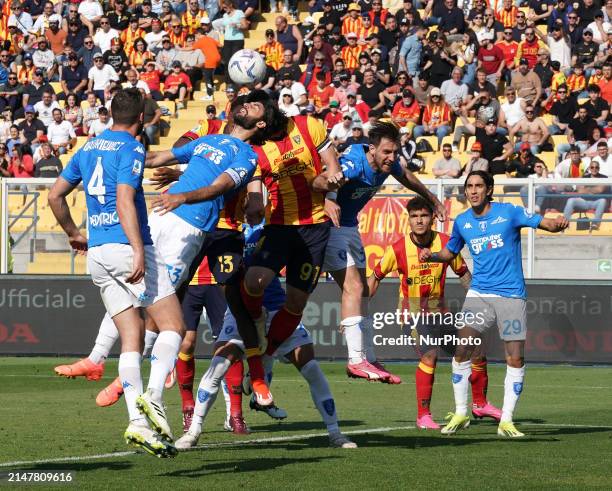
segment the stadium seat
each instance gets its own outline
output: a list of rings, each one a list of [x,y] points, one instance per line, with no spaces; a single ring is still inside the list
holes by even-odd
[[[416,139],[417,145],[419,141],[424,140],[428,141],[432,148],[434,152],[438,150],[438,140],[437,136],[422,136]]]

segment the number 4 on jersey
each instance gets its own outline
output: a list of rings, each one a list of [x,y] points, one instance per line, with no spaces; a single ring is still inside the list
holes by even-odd
[[[104,185],[103,174],[102,157],[98,157],[95,168],[87,187],[87,193],[92,196],[95,196],[98,200],[100,204],[105,204],[105,196],[106,189]]]

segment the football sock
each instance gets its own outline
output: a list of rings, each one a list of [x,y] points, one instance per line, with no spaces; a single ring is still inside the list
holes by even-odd
[[[240,292],[244,305],[253,319],[259,319],[262,314],[263,294],[259,295],[260,296],[253,295],[248,291],[243,280],[240,285]]]
[[[119,333],[112,319],[107,312],[104,316],[100,325],[98,334],[93,349],[88,357],[91,362],[95,364],[103,363],[108,356],[114,344],[119,337]]]
[[[224,398],[226,414],[226,421],[231,415],[231,405],[230,390],[225,379],[224,378],[221,382],[221,386],[222,392]]]
[[[242,383],[244,375],[244,365],[242,360],[237,360],[231,365],[226,374],[225,378],[225,382],[227,385],[230,404],[227,414],[242,416]]]
[[[466,417],[467,413],[468,389],[469,379],[471,371],[471,361],[457,362],[453,356],[452,365],[452,380],[456,409],[455,414]]]
[[[273,367],[275,359],[271,356],[267,355],[263,355],[262,360],[263,365],[264,369],[266,384],[270,387],[272,381],[273,375]]]
[[[137,352],[126,352],[120,354],[118,369],[120,379],[123,387],[124,395],[128,411],[130,422],[144,422],[144,417],[140,412],[136,405],[136,399],[143,393],[143,387],[140,370],[141,366],[141,354]]]
[[[182,339],[178,333],[169,330],[160,332],[154,345],[151,354],[151,368],[148,387],[154,399],[160,402],[162,397],[165,381],[168,375],[174,368]]]
[[[283,306],[274,316],[271,321],[268,333],[268,347],[266,351],[267,355],[273,355],[278,347],[287,339],[288,339],[298,326],[300,324],[302,313],[297,314],[289,311]]]
[[[335,405],[327,380],[316,360],[311,360],[302,367],[300,371],[302,375],[308,383],[313,401],[318,409],[327,428],[328,432],[333,433],[339,431],[338,423]]]
[[[417,409],[418,417],[428,414],[430,414],[430,404],[432,395],[432,391],[435,377],[435,365],[431,366],[422,361],[417,366],[415,378],[416,384]]]
[[[214,356],[208,369],[201,379],[198,389],[196,401],[192,423],[190,429],[200,433],[203,421],[214,403],[217,396],[220,384],[230,366],[231,362],[226,358],[218,356]]]
[[[195,404],[193,393],[193,385],[195,373],[195,359],[193,354],[188,354],[179,352],[176,367],[177,380],[182,401],[182,407],[183,411],[187,408],[192,408]]]
[[[147,330],[145,330],[144,338],[143,357],[147,357],[150,354],[154,344],[158,336],[158,332]]]
[[[365,358],[365,341],[367,334],[365,331],[363,323],[364,318],[360,316],[353,316],[345,318],[341,322],[341,328],[343,329],[348,351],[348,364],[357,364],[362,362]]]
[[[504,385],[504,397],[501,421],[506,422],[512,421],[514,411],[520,396],[523,389],[525,372],[525,366],[518,368],[507,366],[506,375]]]
[[[472,403],[478,406],[483,406],[487,404],[487,397],[486,397],[488,385],[487,360],[481,361],[483,362],[472,363],[471,367],[472,369],[471,375],[469,379],[471,384],[472,392]]]
[[[374,349],[374,343],[373,339],[374,335],[373,321],[372,317],[368,316],[364,318],[362,325],[365,355],[366,359],[369,363],[373,363],[377,361]]]

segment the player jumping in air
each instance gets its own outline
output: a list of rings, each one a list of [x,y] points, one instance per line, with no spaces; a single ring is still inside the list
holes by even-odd
[[[112,108],[114,119],[113,127],[85,144],[74,156],[49,193],[49,204],[56,218],[68,236],[71,246],[78,251],[88,250],[88,266],[94,283],[100,287],[102,299],[108,313],[119,330],[122,344],[119,362],[119,374],[124,389],[130,422],[124,436],[127,442],[137,446],[158,457],[170,457],[176,455],[162,402],[162,394],[165,379],[173,367],[184,330],[180,306],[166,272],[164,262],[154,246],[147,219],[147,212],[142,185],[146,149],[135,138],[142,123],[144,102],[138,90],[119,90],[113,99]],[[153,347],[151,369],[147,391],[143,393],[140,365],[144,326],[139,310],[142,305],[159,327],[160,333]],[[83,180],[88,210],[89,240],[81,235],[69,212],[66,197]]]
[[[504,341],[507,367],[501,420],[498,427],[498,436],[521,437],[525,435],[517,430],[513,422],[513,414],[523,388],[525,371],[524,360],[524,348],[527,328],[526,321],[526,291],[522,268],[520,228],[527,227],[538,228],[555,233],[566,229],[570,223],[562,216],[553,219],[531,214],[522,207],[503,203],[492,203],[494,181],[491,175],[482,171],[473,171],[466,177],[464,193],[471,207],[456,218],[450,240],[440,252],[433,252],[428,247],[421,250],[419,259],[423,262],[452,262],[466,244],[473,259],[474,267],[472,282],[463,307],[463,314],[470,313],[475,322],[460,330],[460,338],[480,337],[485,330],[497,325],[501,339]],[[447,425],[441,430],[443,434],[451,434],[470,425],[470,419],[467,413],[468,383],[471,372],[470,358],[474,345],[470,344],[458,346],[452,362],[452,379],[456,408],[454,413],[449,413]]]
[[[389,274],[396,271],[400,274],[400,310],[412,313],[425,312],[447,312],[444,295],[447,265],[443,263],[420,263],[419,252],[423,247],[438,252],[446,245],[449,239],[448,235],[432,230],[434,215],[430,203],[418,197],[409,201],[406,207],[409,216],[410,234],[386,248],[384,256],[376,266],[373,274],[368,280],[370,295],[374,296],[382,279]],[[425,322],[421,322],[416,326],[412,326],[417,338],[417,352],[420,357],[416,372],[417,417],[416,426],[422,429],[440,429],[439,425],[431,418],[430,405],[437,361],[438,351],[437,343],[428,343],[429,338],[438,339],[444,335],[455,331],[453,326],[429,325]],[[470,378],[473,403],[472,412],[476,418],[489,417],[500,421],[501,411],[486,401],[486,396],[488,381],[486,359],[477,346],[471,357],[472,374]],[[468,290],[471,282],[471,273],[462,257],[459,253],[450,263],[450,267],[460,278],[461,284]]]
[[[314,351],[311,337],[301,322],[289,338],[280,345],[275,354],[293,364],[300,372],[309,385],[312,398],[327,427],[331,446],[343,448],[356,448],[356,444],[352,442],[340,432],[334,399],[331,394],[328,383],[318,363],[314,358]],[[202,425],[217,396],[220,383],[229,367],[238,360],[242,359],[245,349],[237,328],[236,321],[228,309],[225,318],[224,325],[214,350],[214,355],[209,368],[202,378],[197,393],[197,400],[191,427],[177,442],[177,449],[187,449],[195,446],[202,432]],[[275,278],[265,290],[263,302],[265,309],[271,312],[269,319],[274,319],[272,313],[281,308],[285,301],[285,293],[278,278]],[[261,227],[252,228],[246,227],[246,251],[252,251],[262,236]]]
[[[346,340],[349,358],[346,373],[351,377],[380,381],[393,384],[401,383],[401,379],[387,371],[377,360],[373,346],[373,331],[371,320],[367,317],[368,287],[366,279],[366,257],[358,227],[358,213],[375,194],[390,175],[404,186],[427,198],[435,207],[438,217],[445,220],[446,212],[443,206],[411,172],[400,165],[398,156],[399,132],[393,124],[378,122],[369,130],[369,145],[351,145],[339,158],[343,175],[347,181],[337,192],[336,202],[340,213],[339,227],[332,227],[325,253],[324,270],[330,272],[342,291],[341,324]]]

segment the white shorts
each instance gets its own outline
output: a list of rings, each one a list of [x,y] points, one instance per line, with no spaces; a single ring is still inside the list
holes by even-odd
[[[313,343],[312,339],[308,330],[300,323],[291,336],[282,343],[273,355],[278,358],[285,358],[281,361],[288,361],[285,356],[293,351],[298,347]],[[243,341],[238,331],[236,320],[228,308],[225,314],[223,326],[217,341],[225,343],[229,342],[235,345],[244,352],[245,348]],[[272,319],[277,311],[273,311],[267,313],[267,330],[269,329]]]
[[[174,289],[165,271],[165,264],[153,246],[145,245],[145,278],[138,284],[129,284],[124,280],[132,273],[133,263],[133,250],[130,245],[113,243],[94,247],[88,250],[88,265],[93,282],[100,288],[102,299],[108,313],[112,317],[131,307],[146,307],[174,293]]]
[[[342,227],[331,227],[329,238],[326,249],[323,270],[331,272],[346,269],[351,266],[354,266],[361,269],[365,269],[366,265],[366,257],[360,234],[357,226],[353,227]]]
[[[470,327],[481,333],[490,328],[497,325],[501,340],[508,341],[525,340],[527,331],[526,312],[526,300],[519,298],[502,297],[498,295],[488,294],[482,294],[470,289],[467,293],[462,310],[464,315],[469,312],[475,315],[475,321],[469,323]]]
[[[156,249],[164,261],[172,285],[177,288],[186,280],[189,270],[194,259],[199,252],[206,237],[206,233],[188,223],[173,213],[162,215],[152,212],[148,218],[152,239]]]

